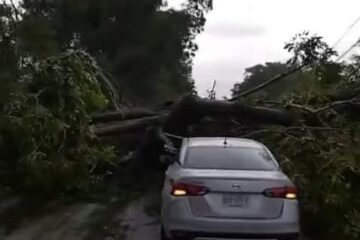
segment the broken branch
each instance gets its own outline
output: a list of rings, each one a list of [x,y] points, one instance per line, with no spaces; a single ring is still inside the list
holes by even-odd
[[[114,123],[107,126],[100,127],[96,127],[95,130],[95,134],[98,136],[121,134],[127,133],[131,131],[142,129],[146,129],[149,126],[161,124],[164,120],[166,116],[162,115],[159,116],[147,117],[139,119],[127,121],[126,122]]]
[[[104,122],[119,121],[124,120],[128,120],[140,118],[156,116],[158,114],[148,109],[142,109],[138,108],[140,109],[132,109],[120,111],[104,113],[102,114],[93,115],[92,118],[93,122],[97,123]]]
[[[296,72],[313,63],[307,63],[305,64],[304,64],[295,68],[291,69],[272,78],[253,88],[246,91],[235,97],[234,97],[228,101],[235,101],[239,99],[247,96],[264,88],[271,84],[272,84],[286,77],[291,75]]]

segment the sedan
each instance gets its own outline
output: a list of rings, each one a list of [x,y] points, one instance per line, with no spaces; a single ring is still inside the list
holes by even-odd
[[[271,152],[263,144],[249,139],[217,137],[218,138],[188,138],[183,140],[182,145],[178,153],[173,155],[170,165],[166,172],[162,194],[161,222],[162,226],[162,239],[266,239],[293,240],[297,239],[300,231],[298,207],[298,192],[296,187],[281,169]]]

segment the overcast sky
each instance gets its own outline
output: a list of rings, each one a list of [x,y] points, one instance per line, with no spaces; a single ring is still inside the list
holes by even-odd
[[[205,30],[197,39],[200,48],[194,60],[194,66],[193,75],[200,95],[205,95],[207,89],[211,88],[213,80],[217,79],[217,97],[230,96],[230,90],[235,82],[242,81],[245,68],[268,61],[281,61],[287,59],[288,55],[283,49],[284,44],[296,33],[306,30],[324,37],[329,44],[333,44],[360,15],[360,0],[234,0],[214,0],[214,10],[208,14]],[[339,45],[336,49],[341,53],[351,46],[360,36],[360,21]],[[171,6],[177,6],[185,0],[167,0]]]

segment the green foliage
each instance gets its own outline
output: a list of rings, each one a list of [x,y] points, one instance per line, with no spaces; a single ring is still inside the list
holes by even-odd
[[[2,165],[8,168],[10,174],[16,174],[18,187],[33,188],[54,192],[68,190],[72,188],[84,188],[89,184],[100,179],[102,174],[96,174],[96,168],[102,165],[110,165],[114,157],[112,148],[102,145],[96,138],[90,125],[90,113],[96,110],[105,108],[108,102],[101,90],[96,77],[98,68],[93,59],[85,53],[80,51],[69,51],[58,56],[36,61],[31,61],[25,66],[19,79],[18,87],[5,107],[0,127],[0,133],[3,139],[2,148]],[[16,179],[13,175],[10,180]]]
[[[347,64],[343,64],[343,68],[344,68],[343,72],[343,76],[338,86],[338,90],[347,92],[352,91],[355,89],[360,89],[360,56],[356,55],[352,57],[352,61],[351,62]]]
[[[297,34],[292,38],[290,42],[286,43],[285,48],[288,52],[292,52],[293,56],[287,63],[291,66],[313,63],[317,61],[324,62],[328,62],[331,57],[337,54],[326,42],[324,42],[322,37],[315,35],[311,35],[306,31],[302,32],[304,33]]]
[[[340,130],[312,130],[305,128],[301,129],[277,130],[262,136],[258,138],[272,148],[280,161],[282,167],[292,178],[300,190],[302,221],[303,230],[308,236],[317,237],[316,239],[336,240],[337,239],[359,239],[360,235],[359,215],[360,203],[360,152],[359,147],[360,141],[356,136],[360,133],[360,129],[354,124],[346,123],[340,119],[333,121],[333,127],[337,126]]]
[[[267,62],[265,65],[259,64],[249,68],[245,69],[244,79],[243,82],[235,84],[232,90],[232,97],[236,97],[243,92],[251,89],[278,75],[283,73],[294,67],[308,65],[303,69],[283,78],[282,80],[269,85],[252,96],[252,99],[262,97],[260,98],[277,99],[292,92],[301,92],[306,91],[312,94],[313,90],[320,91],[331,91],[334,89],[327,89],[334,86],[335,83],[341,81],[343,72],[343,65],[331,61],[332,57],[337,55],[337,52],[335,51],[324,42],[322,37],[315,35],[310,35],[308,31],[303,33],[297,34],[285,45],[285,49],[292,54],[292,58],[285,63],[277,62]]]
[[[234,94],[261,84],[276,74],[286,71],[288,65],[293,66],[315,63],[306,67],[303,71],[295,74],[265,88],[261,93],[270,99],[270,104],[291,111],[298,120],[298,126],[285,128],[274,127],[254,133],[255,138],[263,142],[271,148],[280,161],[282,167],[289,175],[300,189],[300,195],[302,222],[302,227],[305,234],[314,239],[334,240],[343,239],[356,240],[360,238],[360,226],[359,222],[360,212],[360,154],[358,137],[360,133],[358,111],[352,110],[359,101],[359,57],[354,57],[353,61],[339,64],[331,61],[331,57],[337,55],[319,36],[310,36],[306,33],[296,35],[296,37],[284,47],[293,54],[292,59],[285,64],[277,63],[268,63],[264,66],[260,65],[247,69],[247,74],[244,82],[235,86]],[[336,101],[350,100],[353,99],[357,103],[332,107],[330,103]],[[345,114],[344,109],[348,109]]]
[[[13,9],[6,5],[2,4],[0,7],[0,109],[8,98],[11,91],[13,90],[15,79],[14,75],[16,74],[18,61],[16,51],[15,52],[16,46],[14,39],[16,38],[15,33],[16,23],[14,19],[15,14]]]
[[[285,49],[293,55],[291,59],[287,63],[290,67],[297,66],[308,66],[301,71],[307,74],[303,77],[302,82],[305,83],[303,88],[298,88],[298,93],[307,92],[305,104],[307,103],[313,95],[327,95],[336,94],[336,90],[343,77],[344,65],[332,61],[332,57],[337,56],[337,52],[330,47],[323,39],[322,37],[315,35],[310,36],[309,32],[304,32],[300,34],[296,34],[294,38],[290,42],[285,45]]]
[[[191,77],[192,59],[197,49],[194,37],[202,31],[205,21],[205,13],[211,9],[212,0],[190,0],[182,10],[164,9],[162,0],[106,0],[102,1],[86,0],[23,0],[18,8],[3,1],[0,5],[0,133],[0,180],[4,183],[32,189],[36,188],[56,192],[81,187],[86,187],[89,183],[100,180],[113,158],[113,150],[104,145],[95,137],[90,124],[90,113],[109,108],[107,96],[132,104],[153,105],[189,92],[195,93],[194,81]],[[99,70],[93,59],[78,49],[86,49],[96,60],[105,72]],[[105,90],[104,83],[116,87],[110,95]],[[100,71],[99,77],[103,82],[99,83],[96,77]]]
[[[191,76],[192,60],[198,47],[195,42],[196,35],[202,31],[205,23],[205,14],[211,7],[212,0],[190,0],[182,10],[163,9],[163,0],[105,0],[101,1],[87,0],[56,0],[52,1],[26,0],[22,4],[24,11],[22,25],[24,30],[21,35],[25,39],[24,48],[30,49],[33,55],[53,54],[53,52],[68,48],[80,48],[85,49],[96,58],[98,63],[104,70],[112,75],[112,80],[124,99],[134,104],[151,105],[160,103],[193,90],[194,86]]]
[[[249,68],[245,69],[244,80],[240,83],[236,83],[231,91],[232,91],[232,97],[235,97],[242,93],[259,85],[275,76],[284,72],[288,69],[287,64],[279,62],[268,62],[263,65],[259,64]],[[304,75],[308,73],[298,72],[283,79],[283,81],[271,85],[256,93],[254,97],[264,97],[273,99],[281,97],[284,94],[288,92],[296,89],[305,85],[304,79]]]

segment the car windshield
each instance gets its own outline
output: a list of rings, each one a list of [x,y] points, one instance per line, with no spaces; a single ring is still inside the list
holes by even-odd
[[[276,170],[277,167],[273,159],[269,153],[264,149],[256,148],[234,147],[190,147],[186,154],[184,165],[185,168],[198,169],[213,169],[236,170],[262,170],[267,171]]]

